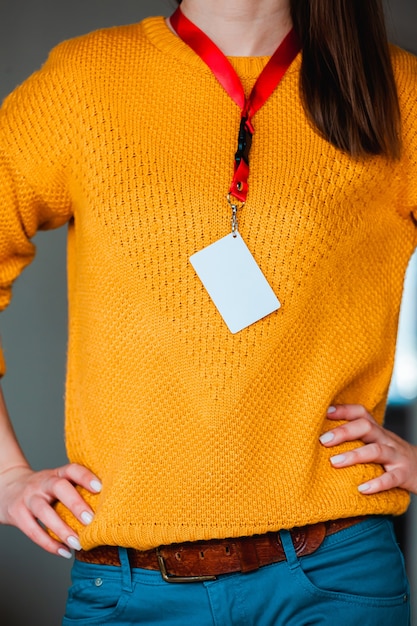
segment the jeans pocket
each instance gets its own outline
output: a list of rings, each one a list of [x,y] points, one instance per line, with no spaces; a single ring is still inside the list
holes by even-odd
[[[302,585],[313,596],[339,600],[337,601],[384,608],[405,606],[409,600],[409,587],[403,557],[395,538],[391,521],[386,518],[372,518],[329,537],[316,552],[311,555],[301,558],[298,573]]]
[[[73,569],[73,583],[69,589],[65,614],[62,624],[68,626],[75,624],[79,626],[100,625],[110,623],[123,612],[130,598],[131,594],[123,590],[119,571],[115,575],[109,571],[109,566],[96,566],[77,562]]]

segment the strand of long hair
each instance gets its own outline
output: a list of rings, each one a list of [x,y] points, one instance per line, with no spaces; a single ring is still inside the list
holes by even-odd
[[[394,159],[399,158],[401,150],[400,127],[400,110],[381,0],[290,0],[293,23],[302,45],[302,59],[300,86],[305,111],[310,120],[323,137],[338,148],[355,157],[382,154]]]

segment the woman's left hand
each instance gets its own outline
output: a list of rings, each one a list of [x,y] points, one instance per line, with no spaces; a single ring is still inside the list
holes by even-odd
[[[334,468],[342,468],[358,464],[373,463],[381,465],[385,470],[382,475],[358,486],[359,491],[365,495],[372,494],[398,487],[417,494],[417,448],[395,434],[379,425],[365,408],[361,405],[352,405],[344,404],[329,408],[327,415],[328,419],[341,420],[347,420],[345,424],[338,426],[321,436],[320,441],[327,449],[349,441],[362,441],[364,445],[353,450],[332,456],[330,460]]]

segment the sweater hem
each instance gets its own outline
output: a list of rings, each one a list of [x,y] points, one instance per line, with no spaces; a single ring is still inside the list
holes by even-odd
[[[366,504],[362,507],[329,511],[326,516],[321,512],[304,516],[295,521],[290,518],[262,523],[251,523],[245,522],[229,524],[168,524],[164,523],[110,524],[102,521],[80,531],[80,538],[83,549],[88,550],[100,545],[114,545],[142,550],[147,550],[163,545],[193,541],[248,536],[287,529],[328,521],[350,517],[376,515],[399,516],[407,510],[410,498],[407,494],[394,502],[377,504],[373,503]]]

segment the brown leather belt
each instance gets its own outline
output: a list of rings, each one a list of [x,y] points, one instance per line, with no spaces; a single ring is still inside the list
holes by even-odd
[[[235,572],[249,572],[270,564],[287,560],[278,532],[269,532],[265,534],[245,537],[173,544],[145,551],[128,548],[129,561],[132,567],[160,571],[165,581],[172,582],[190,582],[215,580],[217,575]],[[297,556],[309,555],[319,548],[325,537],[363,521],[366,517],[361,516],[314,524],[292,529],[290,532]],[[99,546],[87,551],[81,550],[75,554],[75,559],[87,563],[120,566],[118,546]]]

